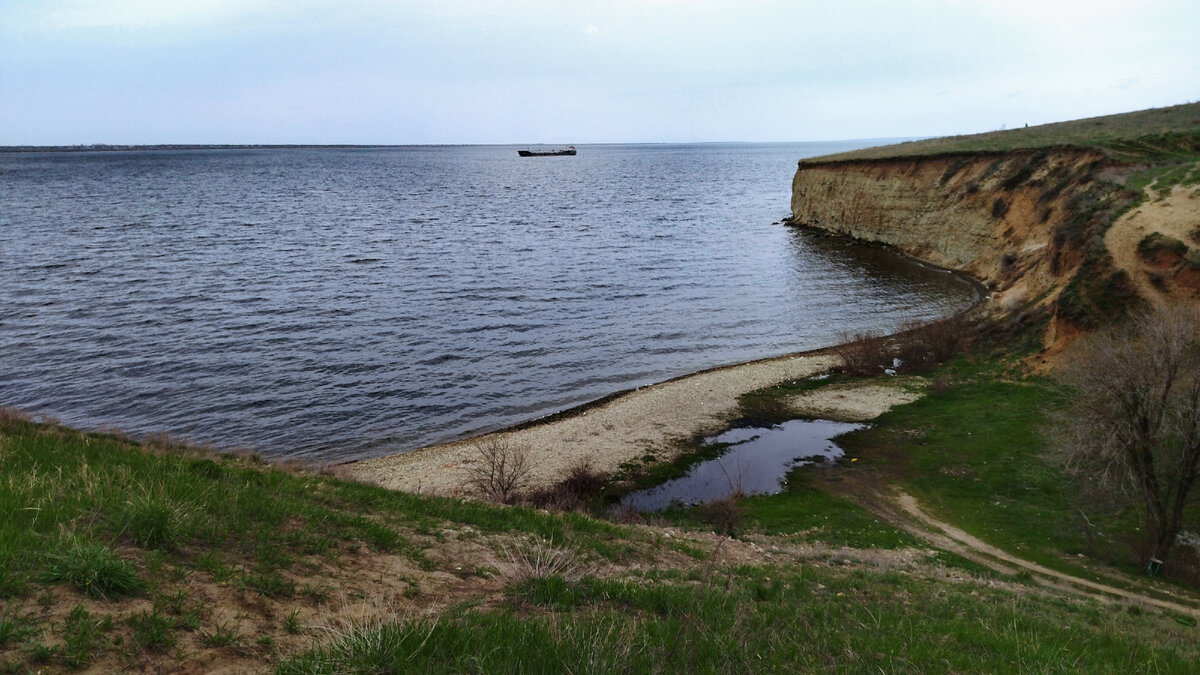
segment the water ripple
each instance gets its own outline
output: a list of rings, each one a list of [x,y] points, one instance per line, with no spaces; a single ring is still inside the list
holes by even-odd
[[[969,302],[971,291],[942,274],[872,249],[801,234],[774,224],[787,213],[790,180],[797,158],[851,147],[825,144],[582,147],[572,161],[520,160],[509,147],[403,148],[384,150],[215,150],[180,152],[3,154],[0,158],[0,401],[90,427],[112,425],[137,433],[167,431],[226,447],[249,446],[273,455],[340,460],[404,450],[523,421],[619,390],[722,364],[830,344],[841,333],[897,327],[904,320],[941,315]]]

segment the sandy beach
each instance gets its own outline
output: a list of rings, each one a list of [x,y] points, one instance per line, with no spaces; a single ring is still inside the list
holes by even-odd
[[[408,492],[454,496],[471,496],[469,467],[477,460],[477,444],[493,439],[512,446],[527,446],[533,465],[530,478],[532,488],[551,486],[572,466],[585,460],[602,473],[615,472],[621,464],[653,453],[659,460],[670,460],[680,452],[676,440],[717,433],[736,416],[738,396],[769,386],[822,374],[841,364],[836,356],[820,351],[717,368],[627,392],[597,405],[581,407],[543,423],[536,423],[456,442],[348,464],[340,468],[350,478]],[[824,390],[792,401],[798,410],[846,420],[871,419],[894,405],[919,396],[898,386],[878,385],[869,387]]]
[[[533,487],[550,486],[572,465],[587,459],[596,470],[606,473],[616,471],[620,464],[653,452],[660,459],[671,459],[677,452],[673,440],[717,432],[736,414],[738,396],[770,385],[820,374],[838,365],[838,358],[829,354],[810,353],[753,362],[706,371],[631,391],[595,406],[584,406],[549,422],[344,465],[341,469],[354,479],[404,491],[442,495],[469,496],[468,468],[475,459],[476,444],[494,437],[511,445],[528,446],[533,466],[530,478]]]

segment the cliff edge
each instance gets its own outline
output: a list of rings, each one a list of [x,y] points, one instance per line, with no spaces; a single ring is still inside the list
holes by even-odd
[[[991,150],[977,137],[963,137],[957,146],[946,139],[856,152],[850,155],[801,161],[792,182],[792,225],[889,245],[902,252],[976,277],[992,291],[988,308],[995,317],[1028,323],[1046,321],[1049,341],[1100,325],[1144,301],[1175,297],[1196,298],[1191,262],[1200,263],[1200,230],[1190,243],[1179,241],[1180,228],[1200,225],[1178,223],[1200,197],[1200,104],[1169,108],[1072,123],[1048,125],[1079,142],[1079,127],[1122,128],[1125,135],[1067,145],[1035,146],[1056,138],[1042,127],[988,135]],[[1137,243],[1159,230],[1171,231],[1171,243],[1157,259],[1129,255],[1127,242],[1115,257],[1106,244],[1108,232],[1136,212],[1140,221]],[[1174,120],[1180,128],[1139,135],[1139,119],[1160,123],[1163,118]],[[897,154],[897,149],[908,147],[910,154]]]

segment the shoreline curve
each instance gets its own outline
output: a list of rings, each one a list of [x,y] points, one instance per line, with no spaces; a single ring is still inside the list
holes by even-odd
[[[553,486],[574,465],[587,461],[596,472],[614,474],[624,462],[639,461],[648,454],[667,462],[682,454],[678,440],[721,432],[736,416],[740,395],[785,382],[824,374],[841,365],[831,346],[773,357],[714,367],[642,387],[619,391],[579,405],[491,432],[395,454],[338,464],[337,472],[347,478],[405,492],[470,498],[471,467],[477,460],[477,444],[492,440],[529,449],[531,464],[529,487],[535,489]],[[971,305],[950,316],[967,314],[977,310],[988,298],[986,287],[968,274],[918,259],[923,264],[945,270],[970,283],[977,293]]]

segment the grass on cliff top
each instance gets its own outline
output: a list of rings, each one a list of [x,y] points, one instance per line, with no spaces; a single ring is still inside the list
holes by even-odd
[[[951,136],[870,148],[803,160],[801,164],[848,160],[866,160],[890,158],[1041,149],[1064,146],[1098,150],[1115,160],[1132,162],[1153,161],[1200,152],[1200,103],[1188,103],[1169,107],[970,135]]]

